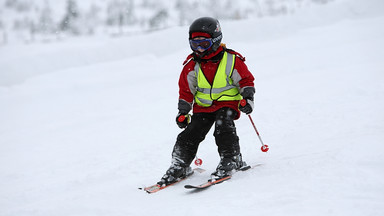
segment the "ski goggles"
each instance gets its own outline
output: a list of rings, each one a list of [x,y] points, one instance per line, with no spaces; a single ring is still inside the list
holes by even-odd
[[[213,42],[212,44],[212,39],[210,38],[206,39],[198,40],[192,40],[188,41],[190,42],[190,47],[194,50],[198,50],[199,48],[205,50],[209,49],[212,46]]]

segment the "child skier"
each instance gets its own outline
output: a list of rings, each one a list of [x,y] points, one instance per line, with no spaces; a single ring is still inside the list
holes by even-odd
[[[245,58],[238,53],[221,44],[222,36],[221,28],[218,20],[208,17],[203,17],[194,21],[189,28],[189,42],[193,53],[188,56],[184,63],[184,67],[181,73],[179,81],[179,97],[178,108],[179,112],[176,118],[176,123],[181,128],[185,128],[178,136],[172,152],[172,162],[170,167],[165,174],[157,184],[163,186],[171,184],[192,174],[193,172],[190,165],[196,155],[200,143],[204,140],[206,135],[215,123],[214,136],[220,158],[220,162],[212,176],[221,177],[230,174],[232,170],[237,170],[247,165],[242,159],[239,142],[234,121],[240,117],[240,111],[249,114],[253,111],[255,90],[254,85],[254,78],[248,69],[244,62]],[[239,106],[239,100],[245,99],[247,105]],[[188,114],[193,108],[193,116]]]

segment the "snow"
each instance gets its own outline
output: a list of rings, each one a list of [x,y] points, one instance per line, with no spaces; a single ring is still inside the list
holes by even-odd
[[[187,27],[174,28],[150,34],[122,38],[78,38],[56,43],[7,46],[0,49],[0,216],[64,216],[177,215],[266,215],[270,216],[289,215],[384,215],[384,148],[382,144],[384,136],[384,39],[384,4],[378,0],[365,1],[347,0],[324,7],[314,7],[307,11],[290,16],[222,23],[225,44],[245,55],[247,65],[256,77],[255,111],[252,116],[265,143],[271,147],[268,153],[260,152],[261,146],[249,121],[244,115],[236,122],[244,159],[250,164],[263,164],[252,170],[237,174],[229,181],[197,193],[186,191],[183,184],[196,184],[206,180],[217,164],[219,160],[211,131],[200,147],[198,156],[203,159],[203,167],[208,172],[198,173],[181,183],[158,193],[149,195],[136,188],[156,183],[169,166],[172,148],[179,130],[174,121],[177,113],[178,88],[177,83],[183,60],[189,52],[187,41]]]

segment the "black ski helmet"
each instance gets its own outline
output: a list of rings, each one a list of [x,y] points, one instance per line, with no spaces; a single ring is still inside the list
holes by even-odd
[[[222,35],[220,24],[218,20],[214,18],[208,17],[202,17],[197,19],[190,25],[189,32],[189,39],[192,39],[192,33],[197,32],[201,32],[209,34],[211,36],[213,45],[212,46],[212,51],[216,51],[218,47],[219,47],[223,36]]]

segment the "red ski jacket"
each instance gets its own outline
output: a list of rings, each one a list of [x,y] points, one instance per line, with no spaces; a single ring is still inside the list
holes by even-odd
[[[184,67],[180,75],[179,82],[179,99],[187,102],[191,105],[193,104],[193,113],[200,113],[204,112],[207,113],[214,112],[221,108],[226,107],[232,108],[232,109],[237,111],[238,114],[236,118],[237,120],[240,116],[240,112],[238,108],[239,104],[239,101],[213,101],[213,104],[209,107],[204,107],[200,106],[196,103],[193,103],[194,100],[194,95],[196,92],[196,87],[197,83],[194,69],[196,63],[192,54],[187,57],[184,63]],[[232,54],[236,54],[234,69],[231,77],[234,85],[238,86],[240,94],[245,87],[254,87],[254,78],[244,62],[245,58],[235,51],[224,48],[221,45],[217,50],[217,51],[203,58],[200,63],[201,70],[202,70],[208,82],[212,85],[218,66],[221,60],[222,51],[224,50]],[[220,58],[217,59],[218,55]]]

